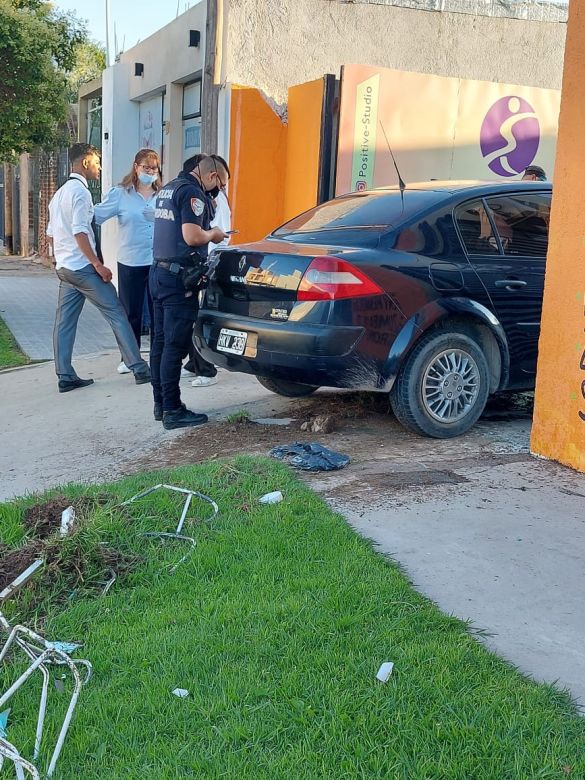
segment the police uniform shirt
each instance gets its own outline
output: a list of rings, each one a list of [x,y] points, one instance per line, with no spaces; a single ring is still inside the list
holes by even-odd
[[[154,258],[160,260],[172,260],[197,254],[203,258],[207,257],[208,244],[196,247],[190,246],[185,243],[182,233],[182,224],[195,224],[208,231],[213,214],[211,201],[197,180],[189,173],[181,172],[178,177],[162,187],[157,194],[155,210],[154,241]]]

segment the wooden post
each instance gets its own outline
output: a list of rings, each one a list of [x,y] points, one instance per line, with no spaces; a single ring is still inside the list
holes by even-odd
[[[29,155],[25,153],[20,156],[19,164],[20,170],[20,232],[21,242],[20,240],[21,249],[20,253],[22,257],[28,257],[30,253],[29,230],[29,191],[30,187],[29,166]]]
[[[8,164],[4,164],[4,230],[5,234],[4,239],[5,248],[9,254],[13,254],[13,236],[12,225],[13,215],[12,211],[13,181],[13,167]]]
[[[218,100],[219,86],[216,82],[216,59],[218,52],[218,33],[220,29],[218,25],[218,18],[219,14],[218,5],[223,0],[207,0],[206,28],[205,37],[205,52],[202,89],[202,110],[201,149],[203,153],[210,154],[217,152],[218,116]]]

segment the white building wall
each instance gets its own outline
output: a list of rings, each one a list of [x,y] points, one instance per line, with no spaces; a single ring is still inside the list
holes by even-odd
[[[129,99],[130,64],[118,64],[104,71],[102,83],[102,196],[121,180],[130,168],[137,150],[139,123],[139,104]],[[105,258],[110,259],[116,257],[117,231],[117,222],[112,219],[103,225],[101,232],[102,248]],[[110,260],[109,265],[117,283],[117,270],[114,263]]]
[[[202,74],[205,48],[205,28],[206,2],[202,1],[148,38],[122,54],[118,62],[103,72],[103,93],[104,109],[103,132],[108,132],[108,121],[121,129],[115,134],[116,140],[104,141],[103,152],[103,163],[106,173],[103,178],[103,192],[122,178],[129,169],[141,141],[140,102],[159,100],[164,94],[164,113],[165,127],[162,135],[163,157],[163,178],[168,179],[176,175],[183,161],[182,95],[183,85]],[[189,47],[189,30],[200,30],[201,38],[199,47]],[[135,76],[135,66],[139,63],[143,65],[143,75]]]
[[[157,143],[161,138],[163,153],[163,179],[168,180],[174,177],[182,167],[184,142],[182,121],[183,85],[202,73],[205,48],[205,30],[206,4],[203,0],[175,20],[120,56],[120,61],[104,71],[102,82],[103,117],[102,122],[103,139],[102,158],[102,195],[106,194],[113,185],[119,182],[130,169],[135,155],[142,143],[141,104],[152,106],[162,99],[165,125],[163,131],[152,133]],[[102,227],[102,243],[105,257],[114,258],[117,237],[115,220],[111,220]],[[189,47],[189,30],[200,30],[201,38],[199,47]],[[135,66],[138,62],[143,65],[143,76],[135,76]],[[115,263],[109,263],[116,277]]]
[[[326,73],[338,74],[343,63],[358,63],[439,75],[551,88],[561,88],[566,25],[558,22],[539,22],[456,13],[432,12],[387,5],[343,2],[336,0],[228,0],[226,60],[227,80],[231,83],[258,87],[280,104],[285,102],[288,86],[319,78]]]

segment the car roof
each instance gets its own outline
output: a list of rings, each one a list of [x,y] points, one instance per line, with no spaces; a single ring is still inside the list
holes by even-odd
[[[429,191],[447,194],[465,194],[470,192],[479,196],[500,191],[506,192],[511,191],[524,191],[529,192],[535,189],[542,190],[552,190],[552,184],[548,181],[525,181],[519,180],[507,181],[495,180],[491,181],[485,180],[430,180],[425,182],[407,183],[404,191]],[[399,185],[387,186],[370,191],[380,193],[386,192],[390,193],[401,190]]]

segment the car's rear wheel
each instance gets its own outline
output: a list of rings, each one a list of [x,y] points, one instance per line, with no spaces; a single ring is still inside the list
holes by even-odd
[[[430,333],[417,344],[404,363],[390,395],[392,407],[397,418],[402,424],[419,434],[436,438],[451,438],[461,435],[474,425],[483,411],[489,394],[489,370],[486,358],[479,345],[470,337],[462,333],[447,332],[443,330]]]
[[[294,398],[307,396],[315,392],[319,386],[308,385],[284,380],[257,376],[256,378],[262,386],[274,393],[282,396]]]

